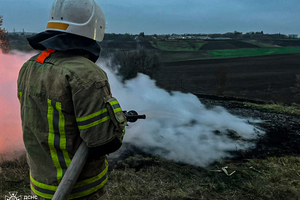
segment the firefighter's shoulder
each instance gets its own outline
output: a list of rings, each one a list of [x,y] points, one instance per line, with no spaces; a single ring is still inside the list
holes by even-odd
[[[107,80],[107,75],[105,71],[100,68],[100,67],[90,60],[83,56],[77,55],[72,55],[68,54],[57,58],[54,64],[62,68],[72,77],[70,78],[78,79],[81,81],[93,83],[92,82],[104,81]]]

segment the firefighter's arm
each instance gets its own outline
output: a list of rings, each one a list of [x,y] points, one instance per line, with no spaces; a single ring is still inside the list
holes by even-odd
[[[110,87],[107,79],[101,79],[99,78],[89,83],[77,83],[81,84],[80,89],[72,94],[73,103],[74,107],[77,124],[81,137],[90,149],[90,157],[93,159],[113,152],[120,148],[125,131],[125,127],[127,123],[126,118],[122,111],[120,104],[112,95],[110,91]]]

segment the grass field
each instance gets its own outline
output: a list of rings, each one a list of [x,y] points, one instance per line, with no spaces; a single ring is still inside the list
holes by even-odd
[[[145,157],[138,155],[126,159],[117,163],[110,172],[108,184],[108,189],[112,200],[138,200],[145,199],[154,200],[158,199],[165,200],[172,199],[177,200],[196,200],[200,199],[215,200],[237,200],[244,199],[267,200],[280,200],[285,199],[292,200],[296,200],[300,198],[300,168],[299,170],[300,161],[299,157],[288,156],[279,158],[272,157],[264,160],[258,159],[253,159],[242,161],[235,161],[225,160],[205,168],[187,165],[166,160],[159,157]],[[0,198],[4,198],[11,191],[18,191],[18,195],[30,195],[28,167],[24,158],[19,159],[21,160],[0,163]]]
[[[190,40],[170,40],[166,41],[162,40],[162,41],[151,42],[153,47],[160,50],[161,57],[163,62],[169,62],[186,61],[197,60],[220,59],[246,57],[263,56],[283,54],[287,54],[300,53],[300,47],[296,46],[297,47],[281,47],[277,45],[261,42],[253,40],[245,41],[218,41]]]
[[[239,49],[223,50],[219,50],[209,51],[209,52],[213,57],[214,58],[230,58],[243,57],[262,56],[272,55],[281,54],[287,54],[300,53],[300,47],[280,47],[276,48],[267,48],[247,49]]]
[[[144,158],[137,156],[127,159],[121,168],[111,171],[111,180],[109,183],[110,193],[113,199],[173,199],[184,199],[188,200],[197,199],[206,199],[210,200],[221,199],[227,200],[244,199],[269,199],[275,200],[284,199],[295,200],[300,198],[300,192],[298,188],[300,183],[299,175],[300,171],[298,167],[300,163],[299,157],[269,158],[265,160],[259,160],[255,159],[244,162],[225,161],[206,168],[196,167],[164,160],[160,158]]]

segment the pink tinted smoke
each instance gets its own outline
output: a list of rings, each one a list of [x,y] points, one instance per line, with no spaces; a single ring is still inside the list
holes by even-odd
[[[24,152],[24,146],[22,138],[22,134],[20,114],[20,105],[17,96],[17,80],[19,71],[22,66],[32,55],[15,52],[12,54],[3,54],[0,50],[0,158],[10,159],[14,157],[21,152]]]

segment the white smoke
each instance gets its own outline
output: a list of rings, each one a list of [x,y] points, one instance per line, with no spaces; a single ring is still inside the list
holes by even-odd
[[[231,156],[227,151],[232,151],[254,147],[256,145],[244,139],[255,139],[258,134],[264,133],[246,122],[249,120],[239,118],[228,113],[224,108],[218,107],[208,110],[201,103],[195,95],[178,92],[169,93],[155,85],[155,81],[151,80],[148,76],[140,74],[135,79],[128,81],[124,85],[110,68],[108,63],[98,62],[98,65],[102,67],[108,74],[111,85],[113,95],[119,100],[123,110],[135,110],[142,114],[146,114],[148,119],[139,121],[128,127],[124,142],[134,145],[152,154],[157,154],[166,158],[187,163],[201,166],[205,166],[221,158]],[[15,52],[14,54],[4,54],[0,53],[0,106],[1,110],[0,115],[0,128],[2,128],[0,135],[0,158],[4,155],[10,156],[15,154],[17,150],[23,150],[24,146],[22,140],[22,136],[20,114],[20,106],[17,99],[16,82],[19,70],[23,64],[33,54],[23,54]],[[227,136],[228,130],[235,130],[244,140],[234,140]]]
[[[207,166],[213,162],[225,157],[230,157],[229,151],[242,150],[254,147],[256,145],[248,140],[257,138],[258,134],[263,134],[264,132],[249,124],[248,119],[244,119],[234,116],[221,107],[216,107],[209,110],[203,105],[195,95],[178,92],[168,92],[155,86],[155,81],[151,80],[147,75],[140,74],[134,79],[122,84],[119,77],[111,69],[109,62],[98,62],[97,64],[107,72],[111,86],[112,93],[119,101],[123,110],[135,110],[142,114],[146,114],[148,119],[138,121],[127,128],[124,142],[138,147],[151,154],[157,154],[169,159],[199,166]],[[228,130],[238,134],[242,139],[238,140],[228,137]]]

